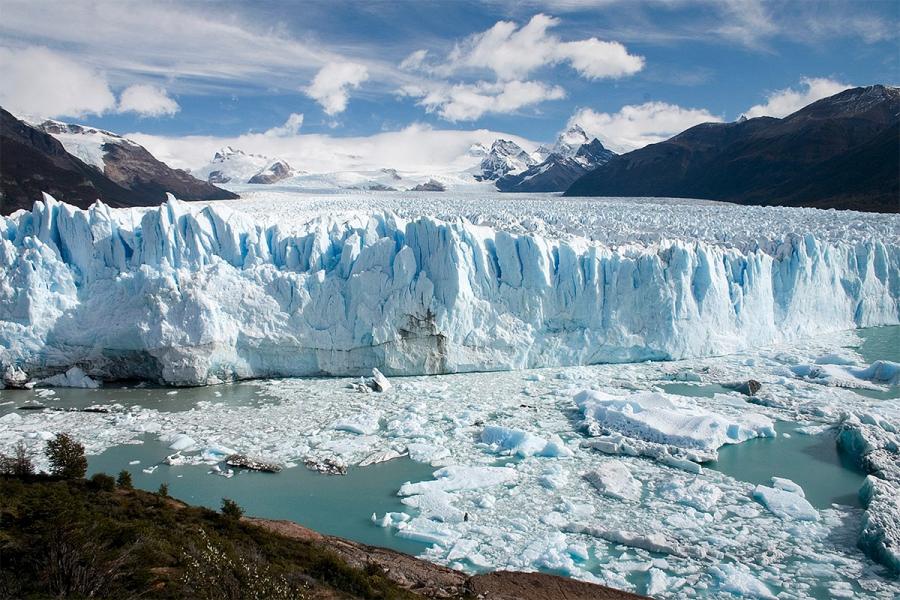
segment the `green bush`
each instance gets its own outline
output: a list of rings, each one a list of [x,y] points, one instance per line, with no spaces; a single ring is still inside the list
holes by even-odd
[[[114,491],[116,482],[113,477],[104,473],[95,473],[90,480],[91,486],[95,489],[109,492]]]
[[[122,470],[118,475],[116,482],[117,486],[122,489],[133,489],[133,485],[131,473],[127,470]]]
[[[60,433],[46,443],[46,451],[51,467],[51,474],[66,479],[79,479],[85,476],[87,468],[87,462],[84,451],[84,446],[66,433]]]
[[[222,499],[221,511],[222,515],[227,519],[231,521],[239,521],[245,511],[234,501],[227,498]]]
[[[169,491],[168,484],[166,483],[162,483],[159,487],[157,493],[160,497],[167,498],[169,495]]]

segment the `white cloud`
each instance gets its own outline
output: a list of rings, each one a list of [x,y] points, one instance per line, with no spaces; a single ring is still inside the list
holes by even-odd
[[[433,173],[456,173],[472,166],[477,159],[467,156],[467,150],[475,143],[489,145],[498,138],[510,139],[527,149],[535,149],[537,143],[512,134],[483,129],[471,130],[437,130],[421,125],[413,125],[398,131],[386,132],[364,137],[340,137],[318,134],[302,134],[275,136],[264,133],[254,133],[231,137],[201,136],[171,137],[134,133],[125,135],[144,146],[157,158],[176,168],[197,169],[207,164],[217,150],[228,145],[249,152],[286,160],[292,167],[315,173],[321,173],[345,170],[376,170],[382,168],[395,168],[404,171]]]
[[[57,53],[43,47],[32,47],[19,50],[0,48],[0,79],[4,83],[0,88],[0,105],[14,113],[45,117],[69,116],[80,117],[89,114],[100,114],[113,110],[116,104],[114,95],[103,75]]]
[[[155,86],[143,84],[136,84],[128,87],[121,94],[118,106],[118,112],[134,112],[141,116],[158,117],[166,115],[173,115],[181,109],[178,103],[168,95],[165,89]]]
[[[427,57],[428,51],[423,49],[421,49],[411,53],[400,63],[399,68],[403,70],[416,70],[421,68],[424,62]]]
[[[311,85],[305,89],[305,93],[319,103],[328,115],[333,115],[343,112],[347,106],[349,89],[355,88],[368,79],[368,70],[364,65],[350,62],[334,62],[326,65],[317,73]]]
[[[275,137],[289,136],[298,134],[304,120],[304,115],[299,113],[291,113],[283,125],[279,126],[273,127],[266,131],[264,135]]]
[[[438,84],[427,88],[412,86],[405,87],[401,92],[406,95],[420,98],[418,104],[425,107],[428,112],[436,112],[444,119],[455,122],[460,121],[475,120],[488,113],[511,113],[521,108],[548,100],[557,100],[565,97],[565,90],[558,86],[550,86],[536,81],[515,81],[483,82],[472,84]]]
[[[828,78],[801,78],[799,91],[792,88],[787,88],[773,92],[767,96],[767,103],[755,105],[746,111],[745,115],[749,118],[764,116],[783,117],[792,113],[815,101],[836,94],[853,86]]]
[[[688,128],[703,122],[719,122],[723,120],[704,109],[685,108],[662,102],[649,102],[639,105],[625,105],[617,113],[604,113],[585,108],[578,110],[569,120],[568,127],[579,123],[590,137],[597,137],[607,147],[617,152],[627,152],[654,143],[662,141]]]
[[[433,68],[434,73],[446,75],[468,68],[492,70],[500,80],[521,79],[537,68],[566,62],[582,76],[590,79],[603,78],[615,78],[633,74],[641,70],[644,65],[643,57],[630,54],[624,46],[617,42],[600,41],[595,38],[568,42],[561,41],[558,37],[548,34],[547,30],[558,24],[558,19],[542,14],[537,14],[521,27],[510,21],[500,21],[486,31],[471,36],[461,43],[456,45],[448,57],[447,63]]]

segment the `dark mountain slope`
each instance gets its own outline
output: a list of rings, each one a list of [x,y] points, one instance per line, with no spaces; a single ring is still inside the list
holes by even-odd
[[[847,208],[894,212],[900,210],[898,193],[900,137],[896,132],[900,119],[900,90],[879,85],[852,89],[814,103],[782,119],[765,117],[724,124],[709,123],[696,126],[668,140],[617,157],[573,183],[566,196],[655,196],[692,197],[752,204]]]
[[[65,202],[85,208],[99,199],[112,207],[153,206],[165,201],[165,192],[171,192],[183,200],[220,199],[238,198],[235,194],[195,179],[185,172],[169,168],[137,144],[106,144],[104,160],[106,167],[103,172],[68,153],[60,142],[51,135],[21,121],[5,110],[0,109],[0,214],[9,214],[21,208],[29,208],[45,192]]]

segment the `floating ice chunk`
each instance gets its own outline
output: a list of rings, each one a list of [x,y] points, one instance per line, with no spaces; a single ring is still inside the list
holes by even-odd
[[[358,466],[363,467],[385,462],[402,457],[406,455],[392,449],[374,452],[359,462]]]
[[[372,521],[379,525],[380,527],[385,528],[391,527],[396,528],[402,523],[405,523],[410,520],[410,516],[408,514],[400,512],[388,512],[379,520],[374,512],[372,516]]]
[[[539,479],[539,483],[544,487],[548,489],[560,489],[569,479],[569,475],[570,469],[565,468],[558,463],[554,463],[547,467]]]
[[[771,479],[774,488],[797,494],[798,495],[805,498],[805,493],[801,486],[790,479],[773,476]]]
[[[556,435],[552,436],[550,440],[522,430],[498,426],[486,426],[481,433],[481,441],[496,448],[523,457],[533,456],[550,457],[571,457],[574,453],[565,446],[564,442]]]
[[[684,505],[706,512],[712,512],[722,497],[722,491],[714,484],[696,479],[687,484],[679,480],[672,480],[664,482],[658,485],[657,492],[661,498]]]
[[[397,530],[396,535],[399,537],[415,541],[447,547],[459,538],[459,533],[449,526],[433,520],[420,517],[416,517],[406,522],[406,526]]]
[[[588,423],[636,439],[690,449],[713,451],[725,444],[739,443],[755,437],[772,437],[776,435],[772,420],[762,415],[751,413],[732,418],[708,411],[691,402],[690,398],[654,392],[637,392],[621,395],[614,395],[603,391],[584,390],[575,395],[575,401]]]
[[[884,360],[880,360],[863,367],[857,367],[840,364],[825,363],[821,364],[800,364],[790,367],[790,371],[797,377],[826,386],[857,388],[880,389],[874,384],[887,385],[900,385],[900,363]]]
[[[660,532],[649,534],[641,534],[625,530],[607,529],[601,527],[578,523],[569,523],[561,529],[569,533],[585,534],[600,538],[610,542],[654,552],[658,552],[678,556],[685,556],[685,551],[669,540]]]
[[[162,440],[169,443],[169,448],[178,451],[184,451],[194,449],[197,444],[193,438],[185,434],[176,434],[172,436],[165,436],[161,437]]]
[[[453,506],[454,496],[446,492],[440,491],[431,491],[431,492],[417,495],[409,496],[402,499],[403,504],[417,509],[420,516],[437,521],[448,523],[460,523],[464,521],[464,511],[460,510]]]
[[[219,445],[210,445],[202,449],[200,456],[203,461],[210,462],[219,462],[223,461],[228,457],[236,453],[236,451],[228,447]]]
[[[362,435],[371,435],[380,429],[380,423],[381,413],[377,411],[362,413],[335,421],[331,428],[337,430],[341,430]]]
[[[55,375],[38,381],[36,385],[40,386],[94,389],[101,387],[99,383],[91,378],[81,369],[77,367],[72,367],[64,373]]]
[[[644,593],[649,596],[653,597],[664,592],[671,591],[670,578],[661,569],[653,567],[649,571],[649,579]]]
[[[781,489],[761,485],[757,485],[753,493],[753,497],[765,506],[774,514],[784,519],[803,520],[818,520],[819,514],[811,504],[802,496],[796,493]]]
[[[418,442],[407,444],[407,451],[411,460],[422,463],[431,463],[450,456],[450,451],[446,447],[433,444]]]
[[[468,490],[489,487],[513,481],[518,477],[514,469],[507,467],[460,466],[447,466],[432,473],[435,480],[415,483],[406,483],[400,488],[398,495],[405,496],[440,491],[448,492],[460,490]]]
[[[29,378],[27,373],[23,370],[13,365],[9,365],[4,370],[1,389],[5,387],[13,389],[24,389],[28,387],[29,383]]]
[[[777,598],[766,585],[751,574],[746,566],[727,564],[722,563],[711,568],[710,573],[717,581],[719,590],[741,597],[748,597],[766,600],[773,600]]]
[[[867,555],[888,567],[894,573],[900,573],[900,482],[893,482],[878,478],[873,475],[868,475],[860,491],[860,498],[865,510],[862,527],[858,539],[858,545]]]
[[[596,470],[590,471],[584,474],[584,478],[596,488],[601,494],[622,500],[639,501],[642,493],[643,487],[641,482],[633,477],[628,467],[620,462],[609,461]]]
[[[0,423],[7,425],[14,425],[19,423],[22,421],[22,417],[16,413],[7,413],[6,415],[0,416]]]
[[[373,368],[372,373],[371,387],[378,392],[385,392],[392,386],[388,380],[377,368]]]

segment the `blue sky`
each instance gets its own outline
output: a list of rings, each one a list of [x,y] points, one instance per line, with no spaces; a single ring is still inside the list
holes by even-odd
[[[850,85],[900,84],[900,2],[766,2],[762,0],[620,0],[329,2],[21,2],[4,0],[0,22],[0,104],[16,112],[73,120],[118,131],[172,138],[191,136],[230,138],[279,127],[294,113],[293,127],[279,135],[371,136],[415,126],[457,130],[486,129],[548,142],[569,123],[578,121],[620,152],[662,138],[703,120],[733,120],[743,113],[778,115]]]

